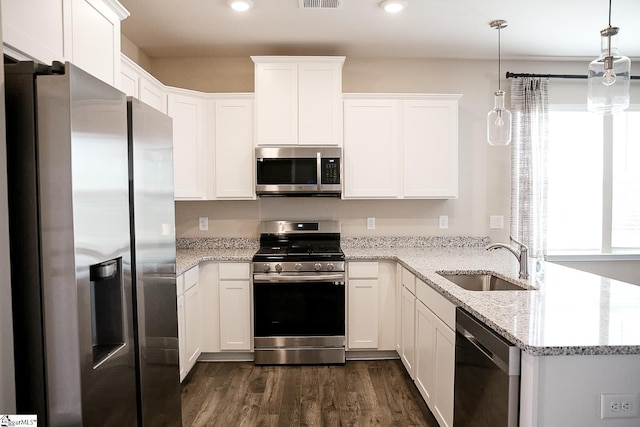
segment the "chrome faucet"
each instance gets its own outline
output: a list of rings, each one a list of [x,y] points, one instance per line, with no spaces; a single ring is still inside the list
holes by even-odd
[[[512,246],[502,243],[498,243],[492,244],[486,247],[487,250],[493,250],[503,248],[508,250],[518,259],[520,271],[519,272],[519,279],[528,279],[528,247],[514,239],[511,235],[509,239],[519,247],[516,251]]]

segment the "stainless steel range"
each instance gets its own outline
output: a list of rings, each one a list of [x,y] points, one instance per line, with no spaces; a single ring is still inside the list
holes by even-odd
[[[336,221],[270,221],[261,223],[260,248],[253,258],[254,266],[253,282],[254,300],[254,347],[256,364],[320,364],[345,362],[345,271],[344,254],[340,248],[340,223]]]

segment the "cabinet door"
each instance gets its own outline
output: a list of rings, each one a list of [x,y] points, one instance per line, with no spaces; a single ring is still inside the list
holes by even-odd
[[[435,335],[436,331],[434,315],[422,302],[416,301],[416,362],[415,366],[416,370],[415,381],[417,388],[427,403],[431,408],[436,381],[435,380]]]
[[[454,404],[454,382],[455,360],[455,332],[446,325],[436,316],[434,316],[435,324],[435,378],[434,401],[433,412],[442,427],[449,427],[453,426]]]
[[[342,90],[341,73],[342,63],[332,63],[312,62],[312,63],[299,63],[298,74],[298,143],[305,145],[340,145],[342,134],[342,104],[341,100]]]
[[[232,199],[255,199],[254,174],[253,121],[253,102],[249,100],[229,100],[215,100],[215,131],[214,178],[215,198]]]
[[[401,345],[402,349],[401,354],[401,359],[411,378],[414,379],[415,374],[414,370],[415,354],[415,312],[416,298],[408,289],[404,288],[402,290],[401,317],[402,319],[402,341]]]
[[[393,100],[345,100],[344,105],[344,198],[395,198],[398,194],[398,171],[397,167],[398,151],[398,102]]]
[[[356,349],[363,348],[374,349],[378,348],[378,300],[379,286],[378,279],[354,279],[350,278],[348,286],[348,299],[349,303],[348,314],[348,345],[350,349]]]
[[[113,86],[117,86],[120,75],[121,58],[120,53],[120,18],[103,0],[72,0],[72,62],[79,67],[100,79]]]
[[[282,145],[298,143],[298,65],[294,63],[257,63],[255,74],[256,131],[257,145]]]
[[[166,114],[167,110],[166,96],[163,87],[154,80],[147,76],[141,74],[140,83],[139,96],[141,101]]]
[[[139,86],[140,76],[136,68],[127,61],[123,59],[121,66],[120,87],[119,85],[120,90],[126,94],[127,96],[131,96],[137,98],[139,97]]]
[[[65,38],[65,22],[68,18],[69,0],[1,0],[3,40],[4,44],[45,64],[51,64],[54,60],[63,61],[71,57],[69,42]]]
[[[403,101],[403,198],[457,198],[458,186],[458,114],[457,101],[427,100]]]
[[[221,350],[251,350],[251,323],[250,300],[250,280],[220,280],[220,342]]]
[[[205,117],[205,106],[203,100],[192,96],[169,93],[168,98],[168,115],[173,118],[174,175],[174,195],[176,199],[206,199],[206,167],[207,155]]]
[[[199,288],[199,284],[197,283],[184,293],[184,301],[185,321],[184,325],[186,370],[187,374],[195,363],[201,352],[201,332],[202,322],[201,301]]]
[[[185,314],[184,295],[178,295],[177,300],[177,308],[178,330],[179,357],[180,377],[180,382],[186,377],[187,369],[187,365],[185,327]]]

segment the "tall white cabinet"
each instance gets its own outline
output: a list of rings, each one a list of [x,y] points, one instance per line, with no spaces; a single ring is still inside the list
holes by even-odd
[[[458,101],[461,95],[407,94],[344,94],[344,164],[345,184],[343,197],[357,199],[409,198],[418,199],[437,199],[456,198],[458,193]]]
[[[251,56],[255,64],[256,140],[257,145],[342,145],[342,66],[346,57],[260,56]]]

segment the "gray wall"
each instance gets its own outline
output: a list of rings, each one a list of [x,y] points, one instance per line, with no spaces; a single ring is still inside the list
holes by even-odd
[[[5,116],[4,93],[4,69],[0,67],[0,116],[0,414],[15,414],[14,360],[13,355],[13,338],[9,255],[7,186],[6,165]],[[0,45],[2,32],[0,24]]]

